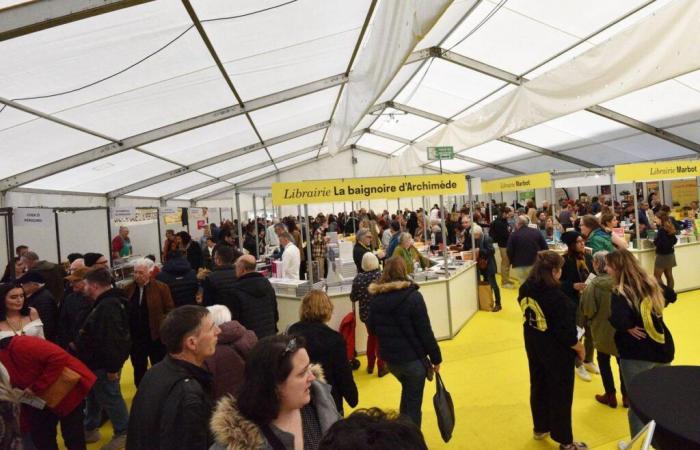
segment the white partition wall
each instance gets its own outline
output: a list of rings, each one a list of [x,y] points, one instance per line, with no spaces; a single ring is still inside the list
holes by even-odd
[[[99,209],[67,211],[57,211],[61,257],[61,260],[66,260],[69,253],[82,253],[94,252],[109,256],[110,244],[108,233],[108,222],[107,211],[104,207]]]
[[[14,240],[15,246],[22,245],[26,245],[39,256],[40,260],[44,260],[52,262],[59,262],[55,220],[52,208],[15,208],[14,213],[15,217],[14,224]],[[22,216],[28,214],[38,214],[41,216],[35,221],[29,222],[22,220]]]

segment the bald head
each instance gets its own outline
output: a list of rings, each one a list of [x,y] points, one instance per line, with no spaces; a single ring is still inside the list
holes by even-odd
[[[256,266],[256,260],[254,256],[250,255],[243,255],[238,258],[235,263],[235,267],[236,275],[239,278],[244,275],[248,273],[255,272]]]

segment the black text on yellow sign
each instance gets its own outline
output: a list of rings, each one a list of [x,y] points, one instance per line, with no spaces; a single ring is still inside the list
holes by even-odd
[[[445,174],[441,175],[425,175],[390,177],[320,180],[300,182],[280,183],[272,183],[272,201],[274,206],[314,203],[324,203],[376,199],[387,199],[407,197],[417,197],[435,195],[453,195],[466,193],[466,181],[464,175]]]
[[[481,193],[488,193],[507,192],[521,190],[531,190],[541,188],[546,188],[551,187],[551,175],[547,172],[525,175],[486,181],[482,181],[481,186]]]
[[[679,161],[665,161],[646,163],[628,164],[615,166],[615,177],[617,182],[626,182],[656,180],[687,178],[697,177],[700,176],[700,160],[681,160]]]

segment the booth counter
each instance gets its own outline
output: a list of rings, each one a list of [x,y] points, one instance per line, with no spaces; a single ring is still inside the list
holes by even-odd
[[[683,292],[696,289],[700,289],[700,273],[697,266],[700,255],[700,242],[689,242],[675,245],[675,253],[677,265],[673,270],[673,274],[675,283],[674,290],[677,292]],[[650,274],[654,274],[655,248],[635,250],[630,250],[640,261],[644,269]]]
[[[478,308],[478,287],[476,270],[476,263],[468,262],[451,273],[448,278],[418,282],[427,307],[433,331],[438,340],[452,339],[476,312]],[[298,321],[299,317],[300,298],[290,295],[278,294],[277,298],[279,314],[278,326],[280,331],[286,330],[288,326]],[[352,311],[352,304],[348,293],[329,294],[330,299],[334,306],[333,315],[328,325],[338,331],[342,319]],[[364,353],[366,349],[367,335],[366,326],[359,320],[359,305],[356,309],[356,329],[355,333],[356,349],[359,353]]]

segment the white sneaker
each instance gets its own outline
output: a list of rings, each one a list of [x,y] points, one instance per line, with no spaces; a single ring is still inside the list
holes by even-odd
[[[628,444],[626,441],[619,441],[618,444],[618,450],[627,450]]]
[[[126,442],[127,434],[121,434],[119,435],[115,435],[108,443],[103,446],[100,450],[123,450],[126,446]]]
[[[597,374],[601,374],[598,366],[593,362],[584,362],[583,364],[586,369],[589,373]]]
[[[533,438],[536,440],[542,440],[546,439],[549,435],[550,434],[549,432],[545,432],[541,433],[534,432],[533,434]]]
[[[99,429],[95,429],[93,430],[85,430],[85,439],[86,443],[95,443],[100,441],[101,439],[101,435]]]
[[[583,380],[589,383],[592,379],[591,375],[589,374],[584,365],[582,365],[575,368],[575,373]]]
[[[502,285],[502,287],[506,289],[514,289],[516,288],[515,284],[511,283],[507,283]]]

